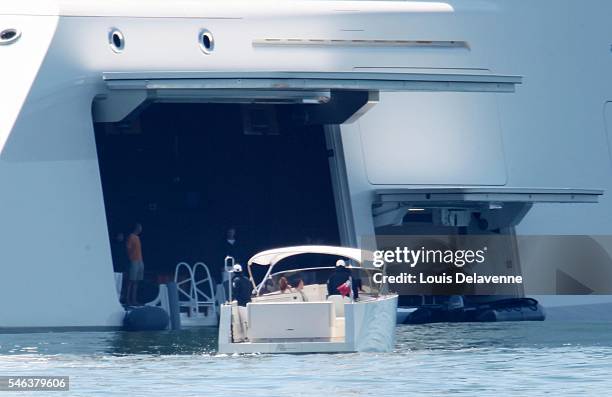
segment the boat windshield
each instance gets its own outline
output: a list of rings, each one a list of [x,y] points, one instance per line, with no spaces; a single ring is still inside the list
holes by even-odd
[[[286,288],[286,291],[296,291],[303,287],[307,288],[312,285],[325,285],[334,271],[336,267],[319,267],[312,268],[289,270],[279,272],[272,274],[258,285],[258,295],[264,295],[281,291],[282,287]],[[351,267],[351,274],[352,282],[358,286],[360,293],[377,296],[380,294],[380,285],[373,282],[373,274],[382,272],[378,269],[368,269]]]

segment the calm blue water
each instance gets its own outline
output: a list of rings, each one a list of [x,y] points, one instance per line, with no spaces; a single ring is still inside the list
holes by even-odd
[[[454,324],[398,327],[396,351],[386,354],[302,355],[266,355],[224,356],[215,354],[216,339],[213,330],[187,330],[179,332],[135,333],[115,332],[79,333],[0,334],[0,375],[69,375],[71,379],[71,396],[233,396],[237,395],[260,396],[348,396],[463,395],[523,396],[528,395],[610,395],[612,391],[612,323],[543,323]],[[62,393],[20,392],[18,396],[56,396]],[[0,397],[11,395],[0,391]]]

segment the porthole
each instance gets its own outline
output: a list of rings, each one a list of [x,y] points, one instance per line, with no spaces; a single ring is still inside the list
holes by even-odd
[[[5,29],[1,31],[0,32],[0,45],[6,45],[11,44],[15,42],[20,38],[21,34],[21,33],[18,29],[10,28],[9,29]]]
[[[120,30],[115,28],[114,28],[110,30],[108,40],[109,40],[109,44],[111,48],[114,52],[118,53],[122,52],[125,46],[125,40],[124,36]]]
[[[205,29],[203,29],[199,34],[199,44],[201,49],[204,53],[209,54],[214,50],[215,42],[214,43],[214,38],[211,32]]]

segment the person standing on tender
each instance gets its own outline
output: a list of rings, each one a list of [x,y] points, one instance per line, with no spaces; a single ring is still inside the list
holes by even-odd
[[[232,292],[232,296],[237,302],[239,307],[240,306],[246,307],[247,303],[251,302],[251,297],[253,288],[249,279],[243,274],[242,267],[240,264],[235,264],[233,267]]]
[[[239,330],[234,336],[234,341],[238,342],[246,340],[247,332],[247,312],[246,307],[249,302],[251,302],[251,298],[253,289],[250,280],[243,274],[243,270],[241,264],[235,264],[232,269],[232,298],[236,300],[238,305],[237,309],[238,319],[237,317]]]
[[[330,277],[327,283],[328,295],[336,295],[349,296],[352,288],[353,296],[354,299],[358,299],[358,290],[352,287],[352,272],[347,266],[345,260],[339,259],[336,263],[336,268]]]
[[[144,276],[144,266],[140,236],[142,232],[142,226],[140,223],[136,223],[132,232],[128,237],[126,241],[126,249],[130,263],[129,268],[129,277],[126,300],[128,305],[138,305],[137,298],[138,288],[139,282],[143,280]]]

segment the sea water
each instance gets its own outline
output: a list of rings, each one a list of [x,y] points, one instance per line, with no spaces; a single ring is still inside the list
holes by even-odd
[[[0,397],[11,395],[52,396],[238,396],[339,396],[478,395],[512,396],[539,395],[612,395],[612,323],[568,323],[547,321],[531,323],[444,324],[396,327],[397,341],[394,352],[377,353],[289,355],[216,355],[216,331],[212,329],[197,329],[180,331],[131,333],[123,332],[76,332],[0,334],[0,375],[54,375],[70,377],[70,392],[0,392]]]

